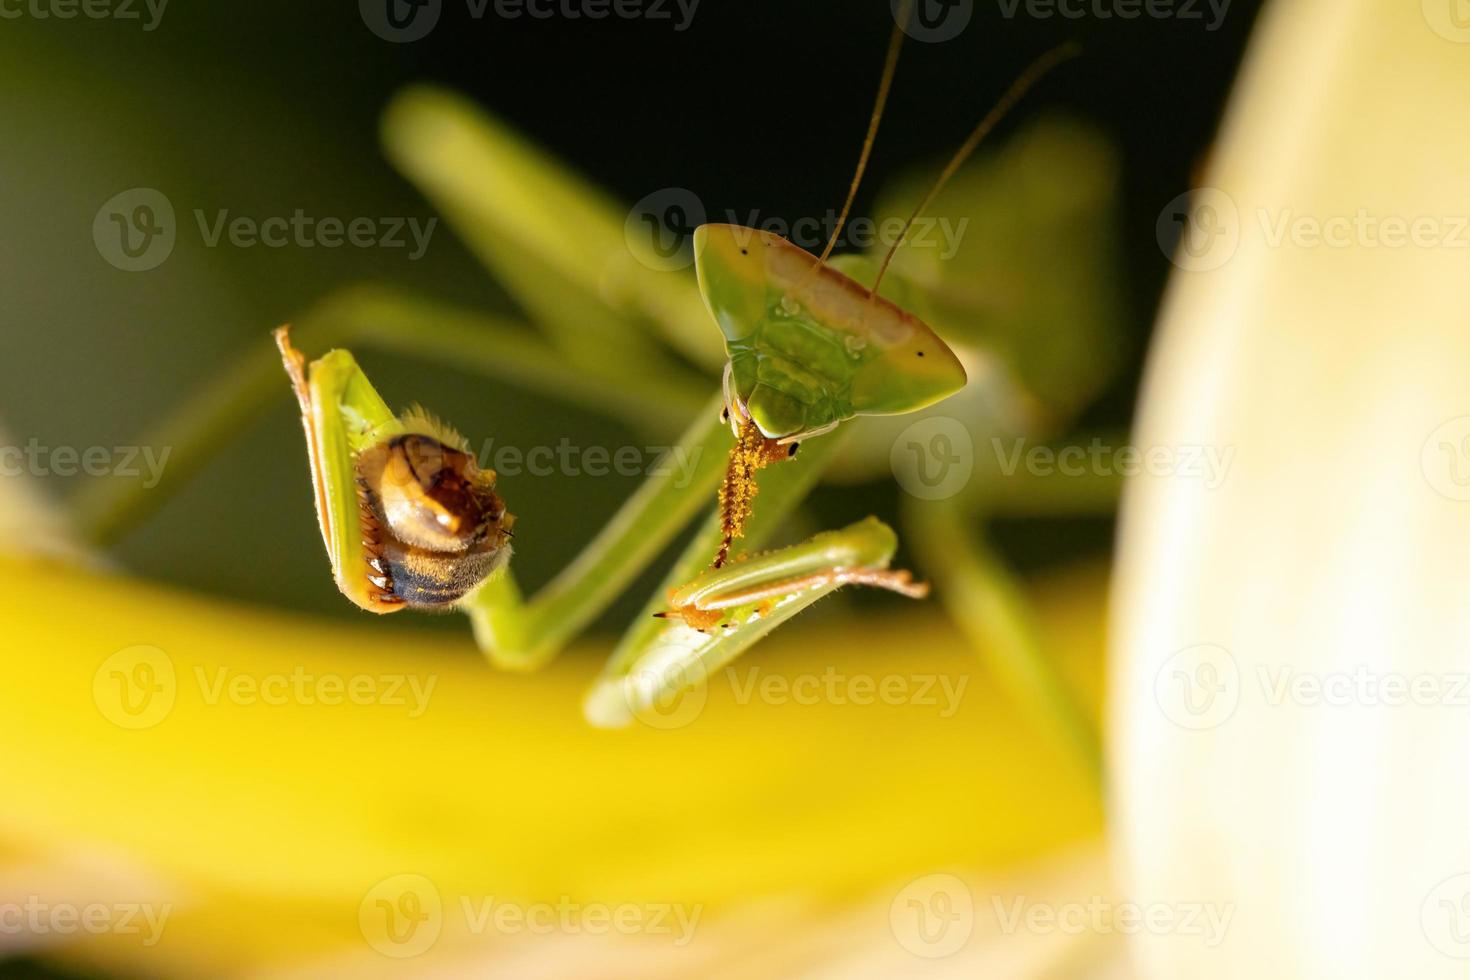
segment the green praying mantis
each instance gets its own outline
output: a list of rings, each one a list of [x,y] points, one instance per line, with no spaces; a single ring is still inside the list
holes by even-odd
[[[1106,358],[1096,345],[1111,278],[1097,240],[1110,160],[1091,139],[1054,126],[1020,142],[984,172],[959,171],[983,134],[1063,52],[1046,57],[1017,81],[925,192],[903,196],[899,216],[920,214],[952,177],[964,203],[951,208],[985,215],[989,229],[971,232],[958,278],[929,251],[891,249],[882,257],[831,254],[837,231],[819,256],[757,229],[712,223],[696,232],[694,278],[635,261],[615,203],[448,93],[416,89],[394,101],[383,126],[390,158],[434,203],[546,334],[545,342],[518,323],[376,286],[346,290],[305,312],[273,352],[253,351],[224,379],[214,380],[149,441],[177,447],[162,493],[145,494],[103,483],[77,503],[94,540],[113,538],[176,485],[279,388],[283,355],[305,422],[319,522],[339,590],[371,610],[454,608],[469,616],[477,643],[499,668],[535,670],[588,626],[692,523],[694,532],[615,648],[585,702],[586,717],[604,727],[651,719],[671,696],[702,682],[782,623],[849,583],[920,596],[925,586],[891,567],[898,535],[873,517],[774,551],[761,552],[821,479],[867,479],[875,471],[873,445],[913,450],[884,419],[939,402],[983,431],[993,413],[1001,432],[1053,436],[1105,373]],[[651,475],[566,567],[532,595],[523,594],[508,559],[517,529],[534,544],[537,527],[515,528],[516,487],[498,488],[455,432],[420,410],[395,415],[348,352],[358,344],[479,372],[612,415],[646,432],[692,418],[676,443],[690,471]],[[965,492],[941,500],[904,500],[904,534],[947,609],[1006,685],[1095,764],[1095,732],[1043,656],[1018,586],[975,528],[991,515],[1107,513],[1116,490],[1108,481],[998,478],[978,472]],[[728,450],[745,434],[765,467],[739,530],[744,560],[716,562],[730,538],[728,505],[699,520],[729,476]],[[874,138],[898,50],[896,31],[843,215],[848,214]],[[1055,328],[1040,344],[1033,323]]]
[[[500,665],[524,670],[538,665],[606,602],[613,559],[623,577],[639,569],[624,558],[625,537],[659,538],[668,526],[656,519],[669,505],[666,478],[653,478],[584,554],[569,585],[547,597],[525,601],[507,570],[514,520],[495,490],[495,473],[481,469],[462,436],[418,408],[395,416],[347,350],[333,350],[308,365],[283,326],[274,335],[301,409],[320,526],[339,591],[363,609],[376,613],[456,607],[470,615],[483,648]],[[696,234],[698,277],[711,313],[726,334],[730,353],[720,422],[685,437],[705,449],[719,442],[727,421],[738,438],[755,432],[756,452],[786,458],[804,441],[860,414],[896,414],[924,408],[960,390],[966,374],[954,352],[922,321],[776,235],[738,227],[705,225]],[[883,588],[917,598],[928,592],[906,572],[888,569],[898,542],[890,527],[870,518],[792,546],[709,568],[669,594],[671,621],[627,648],[622,658],[637,666],[655,649],[664,655],[651,670],[614,671],[587,702],[591,719],[612,724],[639,710],[732,658],[770,629],[835,589],[851,583]],[[698,538],[688,552],[690,563],[706,550]],[[727,513],[721,554],[732,536]]]
[[[861,415],[906,415],[958,393],[968,379],[957,355],[925,322],[879,292],[892,250],[869,288],[827,261],[863,175],[896,65],[903,24],[896,20],[873,114],[838,228],[820,258],[769,232],[728,224],[703,224],[694,233],[697,280],[705,306],[723,336],[726,355],[720,424],[730,424],[734,442],[720,495],[720,541],[706,570],[695,572],[712,535],[696,534],[670,580],[667,608],[651,614],[663,622],[625,638],[584,707],[595,724],[618,725],[704,679],[785,620],[844,585],[865,585],[921,599],[929,590],[907,571],[889,569],[898,541],[891,528],[872,517],[791,546],[726,562],[734,539],[744,536],[757,488],[755,471],[794,455],[798,447]],[[527,601],[508,568],[514,520],[496,490],[496,473],[481,468],[461,435],[418,408],[395,416],[348,351],[335,349],[309,364],[282,327],[274,335],[302,414],[320,528],[339,591],[370,613],[457,608],[471,617],[480,647],[500,666],[528,670],[545,661],[616,593],[608,586],[641,569],[625,550],[629,534],[660,545],[669,526],[654,519],[670,505],[657,477],[631,499],[604,533],[592,542],[561,585]],[[1033,82],[1073,51],[1053,50],[1025,72],[955,156],[893,244],[895,251],[915,218],[995,123]],[[685,439],[709,450],[718,433],[697,425]]]

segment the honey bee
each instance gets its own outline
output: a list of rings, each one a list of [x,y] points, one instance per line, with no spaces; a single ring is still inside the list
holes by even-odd
[[[464,438],[417,406],[395,417],[368,384],[357,384],[362,373],[349,353],[336,349],[307,366],[304,356],[290,344],[288,327],[274,334],[301,408],[320,526],[339,590],[358,606],[379,614],[406,608],[449,609],[506,566],[510,558],[514,519],[495,490],[496,472],[480,467]]]

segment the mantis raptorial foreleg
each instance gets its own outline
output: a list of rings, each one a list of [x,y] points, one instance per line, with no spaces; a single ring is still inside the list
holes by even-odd
[[[471,618],[478,643],[497,666],[530,670],[545,662],[601,612],[710,499],[731,440],[713,401],[678,444],[693,468],[682,479],[667,471],[652,475],[563,573],[528,600],[506,567],[513,519],[495,492],[495,473],[480,468],[456,433],[419,411],[395,417],[348,352],[335,350],[308,365],[281,328],[276,338],[301,408],[322,531],[339,589],[362,608],[384,614],[407,606],[460,609]],[[884,569],[893,549],[892,532],[874,520],[786,550],[751,559],[697,580],[687,604],[691,618],[701,610],[734,631],[779,610],[781,619],[845,583],[872,584],[913,593],[916,587]],[[806,492],[827,454],[787,465],[802,479],[777,481],[770,511],[784,514]],[[388,463],[364,465],[385,455]]]

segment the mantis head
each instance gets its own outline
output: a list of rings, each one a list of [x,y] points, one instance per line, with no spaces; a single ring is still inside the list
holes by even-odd
[[[727,405],[736,421],[752,420],[766,437],[786,444],[826,430],[859,414],[901,414],[924,408],[958,391],[966,382],[966,373],[950,347],[921,320],[785,239],[765,231],[728,224],[706,224],[695,230],[697,278],[705,303],[724,336],[729,362]]]

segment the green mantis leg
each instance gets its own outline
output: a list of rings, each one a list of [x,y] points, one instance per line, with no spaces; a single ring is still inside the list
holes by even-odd
[[[375,286],[351,287],[315,305],[292,328],[298,343],[311,349],[363,345],[479,373],[618,418],[644,432],[668,439],[678,430],[669,421],[687,419],[707,401],[705,383],[687,369],[655,375],[569,367],[565,358],[523,323]],[[213,456],[252,416],[279,396],[280,361],[270,349],[254,344],[217,377],[212,377],[162,422],[140,438],[143,444],[173,447],[172,459],[154,488],[119,476],[97,477],[84,484],[71,504],[83,537],[97,544],[112,543],[144,520]]]
[[[372,555],[360,527],[363,518],[353,460],[373,439],[386,433],[397,421],[348,351],[334,350],[307,367],[303,356],[291,346],[287,327],[276,330],[275,338],[301,409],[319,523],[339,590],[358,606],[373,612],[390,612],[401,603],[383,597],[370,580]]]
[[[731,438],[718,416],[718,401],[713,401],[679,441],[677,449],[691,461],[692,473],[682,480],[671,472],[651,475],[575,560],[532,599],[524,599],[512,575],[507,573],[486,583],[460,607],[472,620],[478,644],[498,667],[527,670],[538,668],[606,608],[711,498],[720,478]]]
[[[678,443],[691,469],[682,479],[670,470],[652,475],[564,572],[527,600],[511,572],[499,570],[456,604],[472,621],[478,643],[496,665],[521,671],[539,667],[601,612],[708,502],[721,475],[730,440],[713,399]],[[685,625],[648,618],[633,628],[641,648],[647,623],[656,624],[653,632],[682,630],[697,637],[702,654],[728,660],[790,616],[844,584],[867,584],[918,596],[924,591],[904,574],[885,570],[897,543],[891,529],[871,519],[784,550],[745,559],[723,569],[697,574],[713,552],[709,525],[697,535],[672,574],[688,586],[673,599],[688,618],[712,617],[721,628],[707,635]],[[369,611],[388,612],[400,607],[375,578],[372,514],[360,495],[360,454],[412,429],[410,416],[396,419],[348,352],[336,349],[307,366],[282,329],[276,338],[301,406],[321,526],[337,584],[347,597]],[[745,543],[755,545],[804,497],[841,440],[835,437],[821,440],[798,460],[777,467],[769,476],[761,518]]]
[[[457,605],[471,618],[478,642],[495,664],[504,668],[530,670],[542,664],[601,612],[707,502],[719,480],[730,439],[718,415],[718,401],[711,401],[677,445],[691,465],[687,473],[677,474],[671,468],[652,475],[566,570],[528,601],[509,571],[499,572]],[[276,336],[301,407],[323,535],[339,588],[348,598],[369,611],[384,612],[382,597],[373,594],[369,549],[364,544],[361,523],[364,518],[357,491],[356,458],[365,447],[392,434],[400,424],[347,351],[333,350],[307,367],[282,328]]]
[[[844,528],[818,533],[807,541],[705,572],[670,594],[670,620],[651,632],[634,627],[635,640],[622,644],[583,707],[590,722],[605,727],[619,727],[680,689],[698,686],[782,623],[844,585],[855,584],[888,589],[913,598],[924,598],[929,587],[913,581],[908,572],[887,568],[897,548],[897,537],[887,525],[872,516]]]
[[[891,529],[872,517],[836,531],[822,532],[802,544],[741,560],[717,570],[708,569],[710,557],[721,542],[722,530],[717,514],[705,521],[618,644],[583,705],[588,721],[602,727],[622,727],[681,690],[698,686],[784,622],[846,583],[871,584],[916,594],[923,588],[886,569],[898,542]],[[771,467],[763,473],[760,504],[746,528],[742,543],[758,549],[797,507],[844,445],[855,423],[805,445],[797,459]],[[710,606],[718,621],[704,632],[690,626],[682,617],[655,618],[680,600],[697,600]]]
[[[873,517],[839,530],[821,532],[802,543],[708,571],[669,596],[675,610],[688,609],[695,613],[736,611],[770,602],[783,602],[818,589],[828,591],[845,584],[860,584],[885,588],[913,598],[926,597],[928,586],[913,582],[909,572],[886,569],[898,543],[891,529]]]

